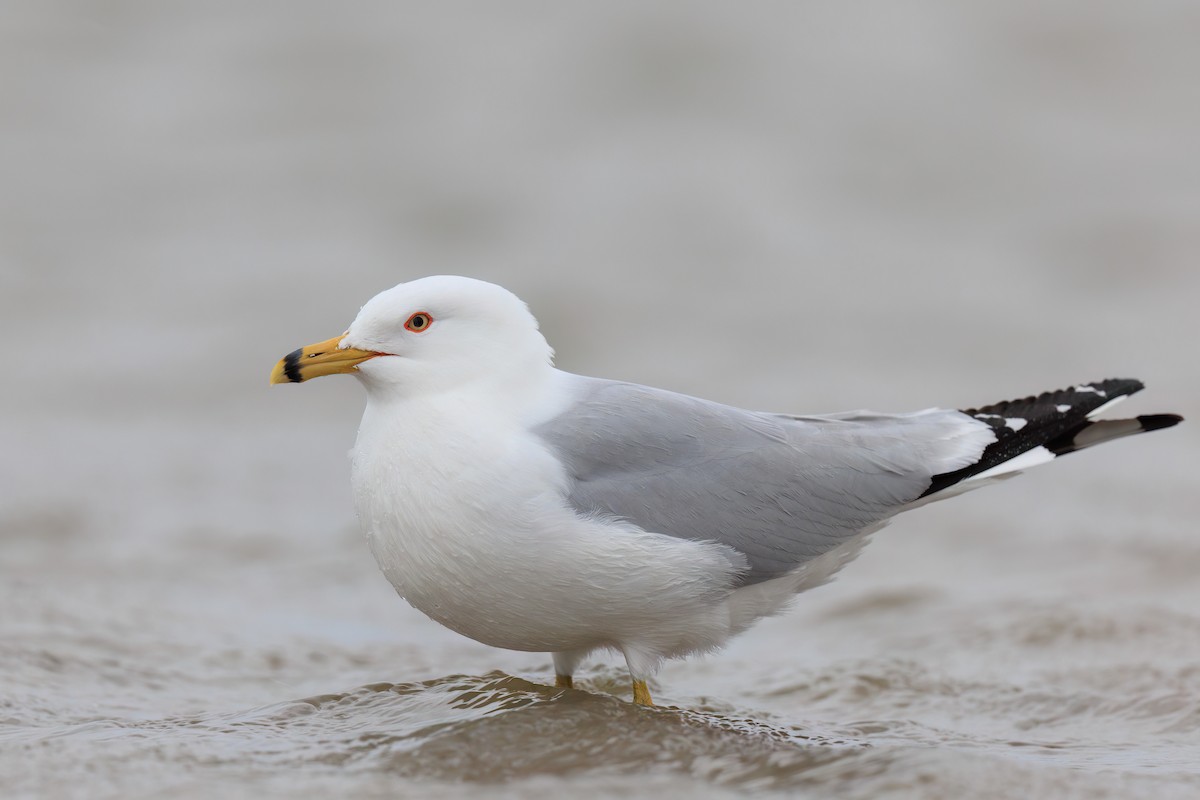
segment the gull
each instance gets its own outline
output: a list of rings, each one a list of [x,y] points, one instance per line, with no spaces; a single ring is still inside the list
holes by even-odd
[[[653,705],[647,682],[667,659],[717,649],[758,620],[781,611],[797,593],[825,583],[859,552],[869,536],[901,512],[985,485],[1063,455],[1124,436],[1173,426],[1183,419],[1170,413],[1101,420],[1096,415],[1144,386],[1135,379],[1110,379],[968,410],[933,409],[903,414],[856,412],[811,416],[756,412],[636,384],[575,375],[553,368],[553,352],[524,302],[501,286],[463,277],[433,276],[401,284],[368,300],[344,334],[291,352],[273,368],[271,384],[349,373],[364,385],[368,398],[351,459],[355,513],[382,572],[402,598],[436,622],[477,641],[500,648],[552,654],[557,686],[572,688],[575,669],[590,652],[609,649],[625,656],[636,704]]]

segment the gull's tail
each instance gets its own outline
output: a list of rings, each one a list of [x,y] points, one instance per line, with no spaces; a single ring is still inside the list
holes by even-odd
[[[1016,400],[961,411],[991,426],[997,439],[984,450],[977,462],[955,471],[934,476],[924,498],[964,482],[1008,475],[1084,448],[1129,435],[1170,427],[1182,421],[1182,417],[1175,414],[1144,415],[1126,419],[1098,420],[1092,418],[1127,396],[1145,388],[1137,379],[1110,379]]]

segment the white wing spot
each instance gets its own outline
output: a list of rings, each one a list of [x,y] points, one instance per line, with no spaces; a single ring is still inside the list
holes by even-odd
[[[974,475],[966,480],[970,481],[981,480],[991,477],[1019,471],[1053,460],[1056,456],[1044,446],[1039,446],[1023,453],[1009,460]]]
[[[1073,388],[1078,392],[1090,392],[1095,393],[1103,397],[1107,397],[1107,392],[1090,385],[1079,385]]]
[[[1059,404],[1055,406],[1057,413],[1065,413],[1071,410],[1072,406],[1068,404]]]
[[[1027,420],[1023,418],[1006,418],[1005,421],[1006,426],[1015,432],[1020,430],[1027,425]]]
[[[1118,396],[1107,401],[1087,414],[1088,418],[1092,418],[1102,413],[1110,408],[1114,405],[1126,399],[1126,396]]]

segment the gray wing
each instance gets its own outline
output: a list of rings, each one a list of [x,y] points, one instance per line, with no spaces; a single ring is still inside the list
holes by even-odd
[[[856,413],[819,417],[794,417],[746,411],[682,395],[631,384],[568,375],[576,398],[564,413],[540,426],[536,431],[566,464],[571,480],[568,500],[578,512],[608,514],[627,520],[646,530],[681,538],[721,542],[744,554],[750,568],[741,578],[743,585],[778,577],[844,543],[868,527],[879,524],[922,495],[935,475],[970,464],[995,437],[987,426],[956,411],[929,411],[906,415]]]

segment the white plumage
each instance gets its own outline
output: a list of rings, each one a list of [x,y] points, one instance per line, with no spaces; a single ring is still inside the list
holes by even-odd
[[[1039,443],[994,465],[987,460],[998,440],[1038,424],[1022,415],[934,410],[905,415],[851,414],[801,418],[745,411],[659,390],[571,375],[552,368],[552,351],[523,302],[499,286],[464,278],[435,277],[402,284],[368,301],[345,335],[295,352],[276,365],[273,383],[344,372],[359,376],[369,396],[353,455],[354,506],[381,570],[403,598],[430,618],[472,639],[502,648],[553,653],[559,681],[566,684],[582,657],[601,647],[623,652],[640,702],[650,702],[644,681],[667,658],[716,648],[761,617],[779,611],[797,592],[827,581],[894,514],[1055,456]],[[1106,393],[1088,385],[1076,389],[1099,404]],[[1003,432],[987,419],[1009,420]],[[939,494],[931,486],[939,479],[948,486]]]

